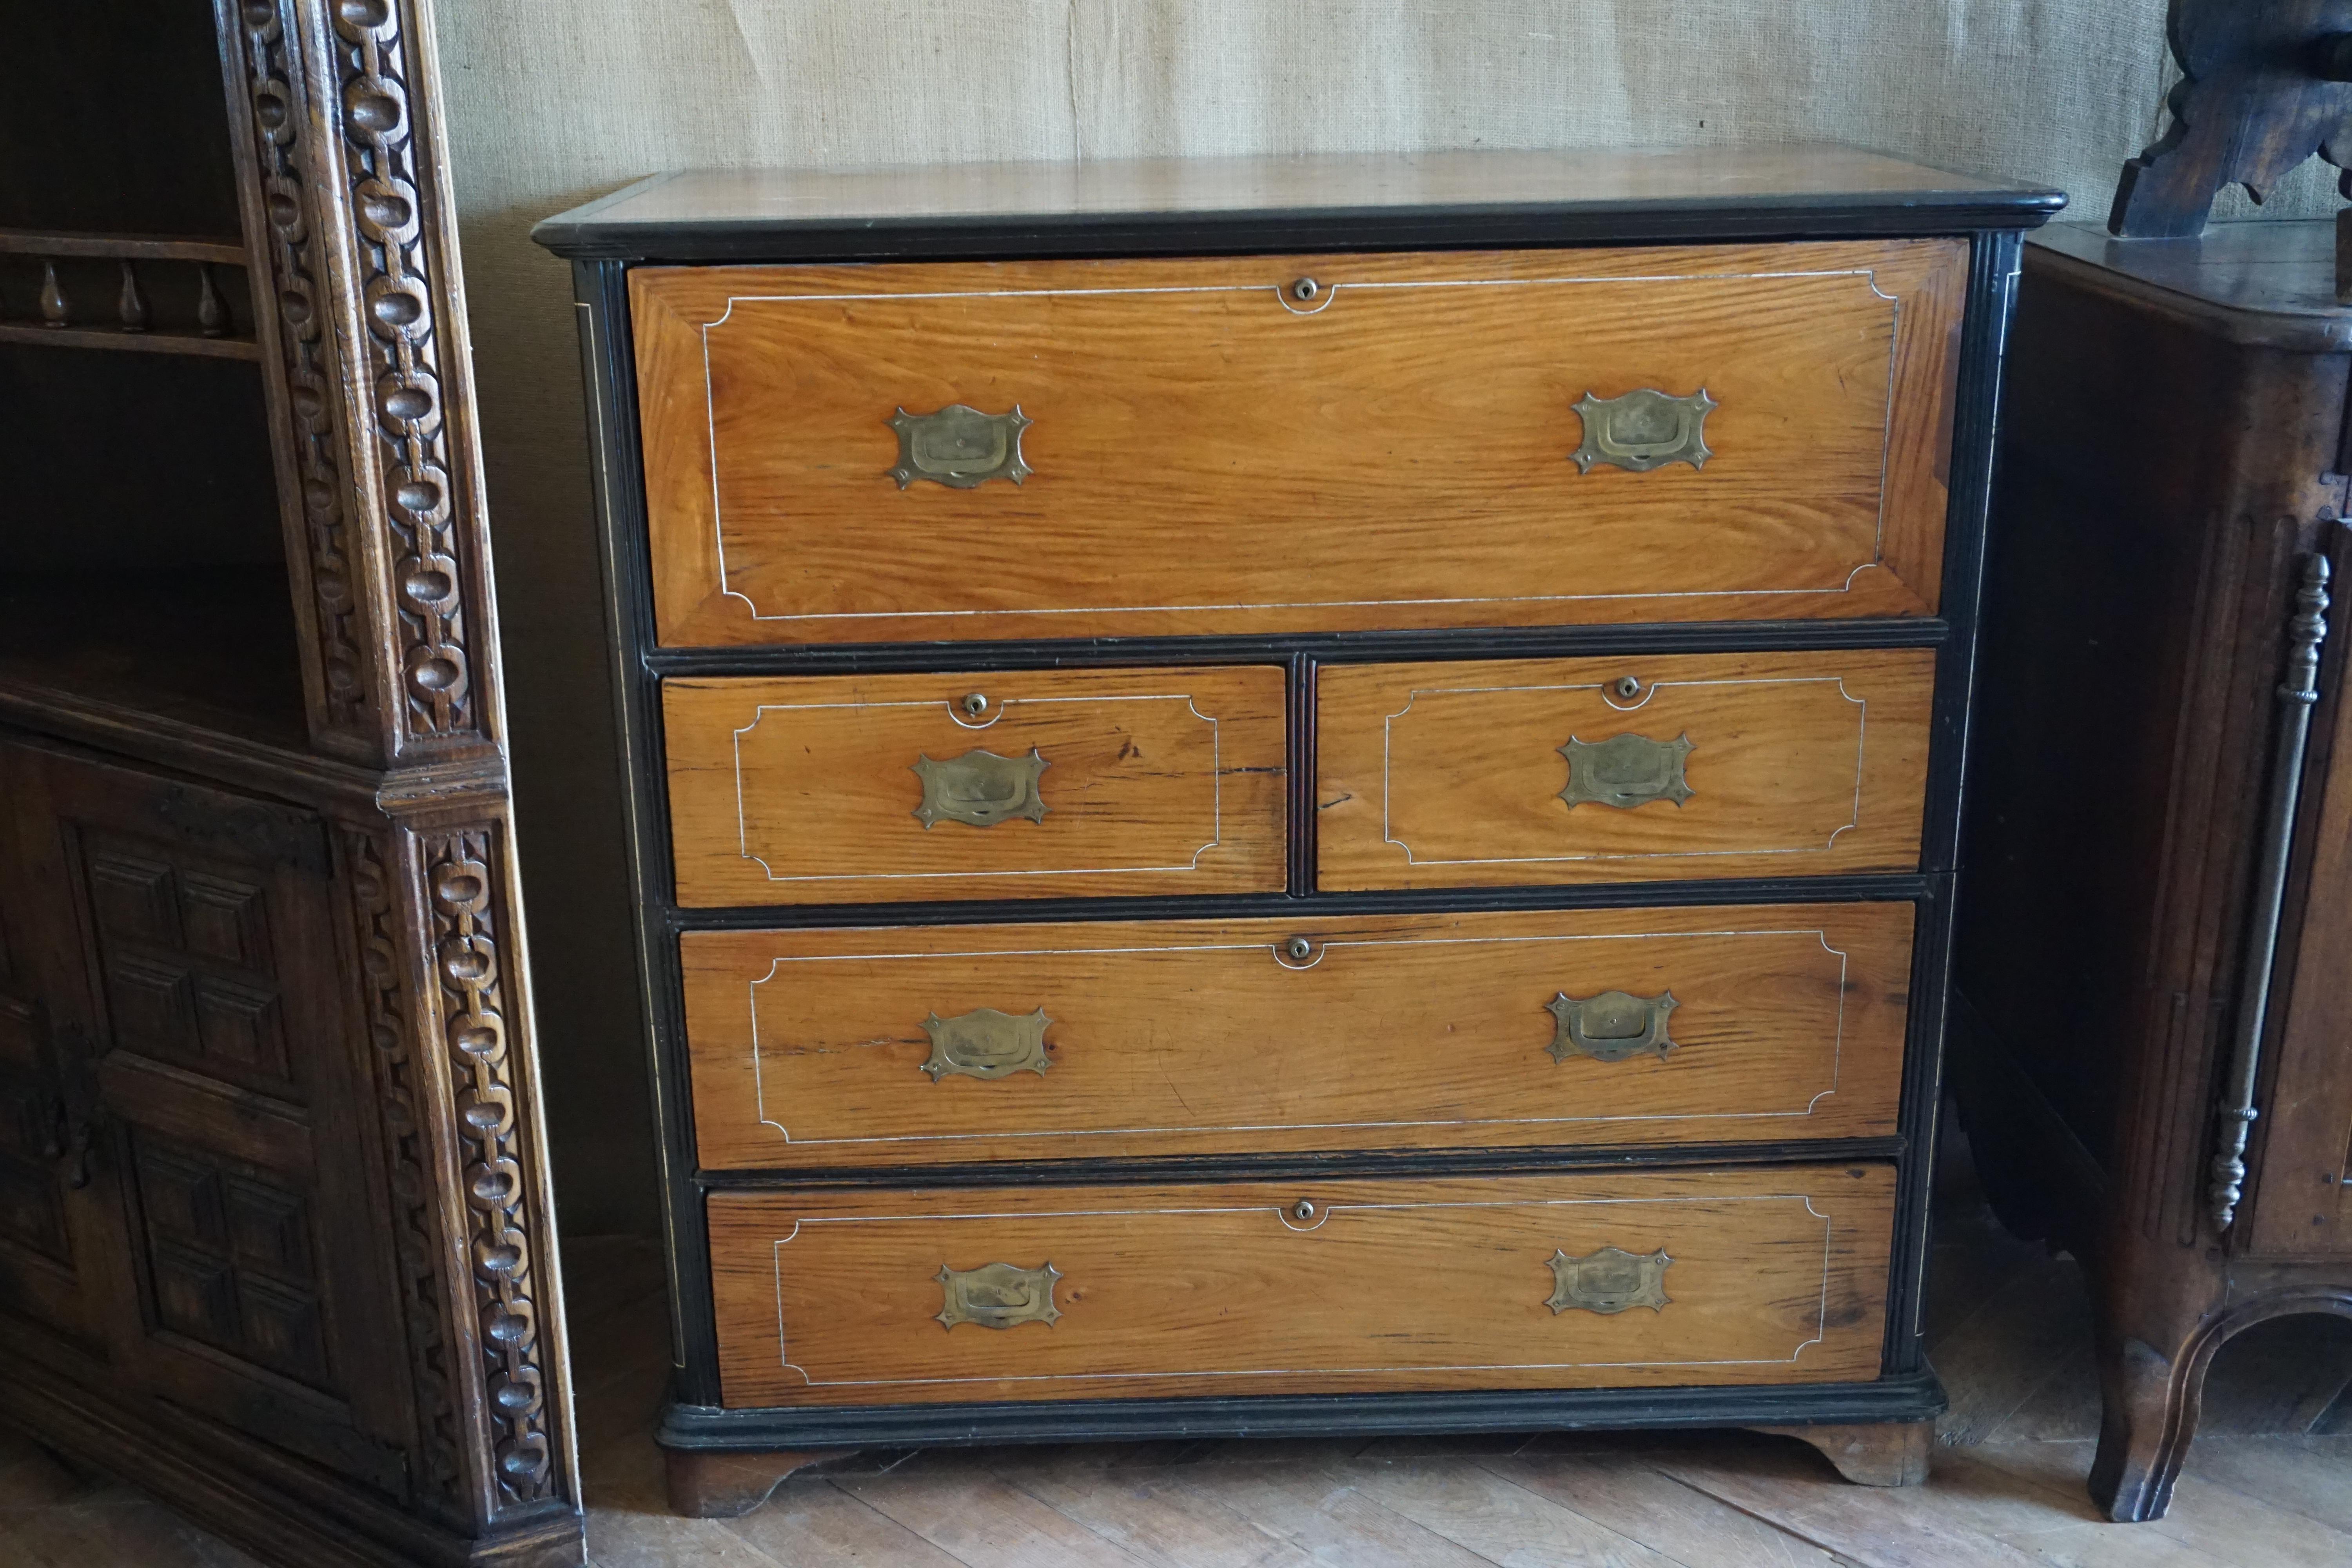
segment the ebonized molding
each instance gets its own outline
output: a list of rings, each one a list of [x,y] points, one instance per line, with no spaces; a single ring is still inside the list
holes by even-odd
[[[1545,214],[1466,210],[1141,216],[1046,222],[875,223],[846,228],[686,223],[599,226],[593,208],[540,227],[541,243],[572,258],[607,585],[645,1002],[663,1163],[676,1334],[675,1398],[659,1439],[676,1450],[805,1450],[845,1446],[1126,1436],[1920,1421],[1942,1408],[1942,1394],[1920,1352],[1919,1329],[1962,776],[1975,671],[1973,647],[1999,379],[2023,229],[2056,209],[2052,193],[1979,194],[1925,203],[1717,203],[1670,212],[1600,207]],[[768,261],[1451,247],[1969,234],[1970,266],[1955,417],[1942,615],[1936,618],[1202,638],[1113,638],[827,647],[662,648],[655,637],[626,279],[633,261]],[[905,1173],[800,1168],[710,1173],[697,1169],[677,944],[680,931],[856,925],[1544,909],[1853,900],[1907,900],[1918,908],[1906,1076],[1897,1136],[1882,1140],[1562,1151],[1323,1155],[1236,1162],[1072,1160]],[[1288,890],[1256,896],[680,910],[672,887],[658,683],[667,676],[1040,668],[1099,662],[1280,662],[1287,667],[1293,756],[1313,758],[1314,677],[1322,664],[1384,659],[1864,647],[1933,647],[1939,664],[1921,869],[1906,875],[1548,889],[1329,894],[1314,891],[1312,768],[1294,770]],[[778,1185],[1056,1180],[1181,1181],[1249,1174],[1472,1173],[1747,1163],[1787,1158],[1893,1160],[1899,1184],[1883,1375],[1874,1384],[1654,1391],[1112,1401],[856,1409],[721,1410],[703,1204],[707,1192]]]

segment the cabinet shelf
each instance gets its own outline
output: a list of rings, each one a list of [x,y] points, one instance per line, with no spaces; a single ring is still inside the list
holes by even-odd
[[[0,698],[15,693],[126,709],[275,747],[306,751],[308,741],[295,639],[298,636],[282,573],[272,564],[184,570],[155,574],[47,574],[15,578],[0,588]]]

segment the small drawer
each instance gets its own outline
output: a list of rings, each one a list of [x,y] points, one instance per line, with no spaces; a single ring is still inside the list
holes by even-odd
[[[667,645],[916,641],[1935,614],[1938,601],[1953,378],[1969,251],[1964,240],[1237,258],[641,268],[630,273],[658,637]]]
[[[731,1406],[1140,1396],[1864,1381],[1878,1375],[1894,1205],[1893,1171],[1881,1165],[1756,1168],[1691,1173],[1097,1187],[722,1192],[708,1206],[723,1398]]]
[[[1272,666],[875,677],[672,679],[663,689],[670,813],[679,903],[698,906],[1280,890],[1285,885],[1285,670]]]
[[[1934,685],[1932,649],[1334,666],[1319,672],[1318,693],[1318,885],[1326,889],[1761,877],[1912,869],[1918,862]]]
[[[1615,1145],[1884,1136],[1896,1125],[1913,921],[1907,903],[1423,916],[686,933],[681,940],[698,1161],[708,1168],[920,1164],[978,1161],[1400,1148]]]

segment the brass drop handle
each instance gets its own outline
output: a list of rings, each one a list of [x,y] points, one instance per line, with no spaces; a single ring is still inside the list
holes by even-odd
[[[1556,1018],[1555,1037],[1547,1049],[1557,1062],[1580,1057],[1614,1063],[1644,1054],[1664,1058],[1675,1046],[1668,1032],[1668,1016],[1679,1004],[1670,990],[1651,997],[1639,997],[1622,991],[1609,990],[1586,998],[1574,998],[1561,991],[1545,1006]]]
[[[1588,393],[1573,406],[1583,424],[1583,442],[1571,456],[1582,475],[1600,464],[1640,473],[1681,461],[1701,469],[1713,454],[1703,437],[1706,416],[1719,405],[1703,387],[1692,395],[1676,396],[1656,389],[1642,388],[1605,400]]]
[[[920,1066],[935,1084],[949,1076],[967,1076],[986,1080],[1001,1079],[1024,1070],[1042,1076],[1052,1064],[1044,1037],[1053,1021],[1041,1006],[1027,1015],[1012,1015],[992,1008],[980,1008],[944,1020],[932,1012],[921,1022],[931,1045],[930,1058]]]
[[[1054,1300],[1055,1286],[1063,1278],[1049,1260],[1032,1269],[997,1261],[971,1270],[957,1270],[943,1264],[934,1279],[943,1289],[943,1307],[936,1318],[948,1330],[965,1323],[993,1330],[1008,1330],[1025,1322],[1040,1322],[1052,1327],[1061,1314]]]
[[[941,819],[984,827],[1018,817],[1042,823],[1049,809],[1041,797],[1041,778],[1049,763],[1033,747],[1024,757],[1008,757],[976,748],[954,759],[936,760],[923,753],[912,767],[922,782],[923,799],[913,814],[927,831]]]
[[[1669,800],[1678,807],[1694,794],[1685,778],[1685,763],[1695,746],[1686,732],[1668,742],[1635,733],[1622,733],[1594,742],[1572,736],[1559,751],[1569,762],[1569,780],[1559,795],[1571,809],[1586,803],[1627,810],[1657,800]]]
[[[1660,1311],[1673,1300],[1664,1292],[1664,1274],[1675,1261],[1663,1247],[1646,1255],[1633,1254],[1611,1245],[1573,1259],[1559,1249],[1548,1262],[1555,1276],[1555,1290],[1546,1302],[1556,1315],[1571,1309],[1610,1316],[1639,1306]]]
[[[899,457],[888,474],[902,490],[920,479],[956,489],[972,489],[997,478],[1020,484],[1033,472],[1020,449],[1023,432],[1033,423],[1016,404],[1008,414],[992,415],[958,402],[924,415],[913,415],[901,405],[888,422],[899,439]]]

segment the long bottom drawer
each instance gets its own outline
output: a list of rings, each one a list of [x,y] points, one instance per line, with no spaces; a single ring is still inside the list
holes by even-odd
[[[1882,1165],[1745,1168],[1710,1173],[1096,1187],[723,1193],[708,1204],[725,1400],[735,1407],[1150,1395],[1863,1381],[1878,1374],[1894,1199],[1893,1171]]]

